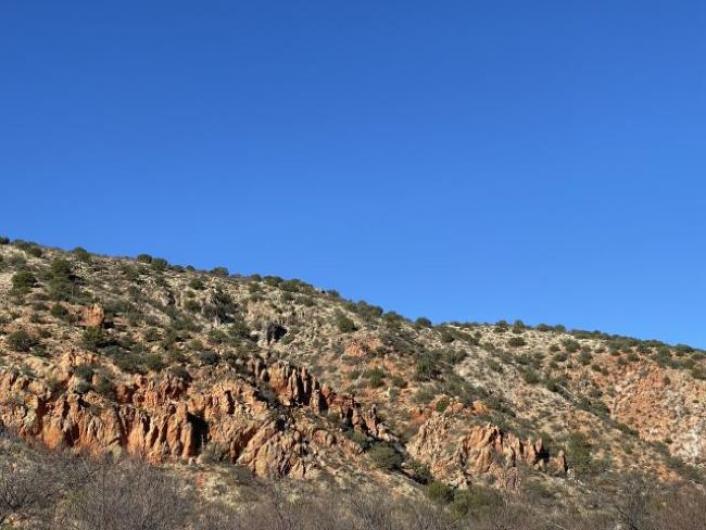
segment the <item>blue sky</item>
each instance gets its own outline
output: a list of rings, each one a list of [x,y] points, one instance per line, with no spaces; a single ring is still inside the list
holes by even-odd
[[[288,2],[4,1],[0,6],[0,233],[62,247],[82,246],[100,253],[126,255],[148,252],[177,263],[299,278],[413,317],[454,320],[546,322],[705,346],[706,244],[706,3],[701,1],[401,2]]]

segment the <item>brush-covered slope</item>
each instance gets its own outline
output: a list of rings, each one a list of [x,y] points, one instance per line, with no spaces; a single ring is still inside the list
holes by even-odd
[[[140,456],[149,461],[209,469],[227,465],[258,475],[350,484],[375,483],[413,494],[426,485],[462,489],[481,484],[512,491],[532,487],[549,496],[575,497],[630,471],[652,474],[664,481],[702,481],[706,452],[706,362],[704,352],[692,348],[553,327],[455,322],[435,326],[423,318],[413,322],[369,304],[345,301],[335,291],[322,291],[300,281],[269,277],[229,275],[227,270],[199,271],[145,255],[132,259],[102,257],[78,249],[68,252],[5,239],[0,246],[0,425],[26,439],[95,454],[108,452]]]

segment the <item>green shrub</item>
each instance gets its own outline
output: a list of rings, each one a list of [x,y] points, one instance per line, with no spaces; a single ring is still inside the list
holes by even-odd
[[[76,247],[72,252],[77,259],[85,263],[90,263],[91,261],[91,254],[85,249],[81,247]]]
[[[77,366],[72,370],[75,376],[86,381],[91,381],[95,372],[95,368],[90,365],[85,364]]]
[[[454,499],[454,491],[452,487],[440,481],[432,481],[426,488],[425,492],[427,497],[434,503],[444,505],[449,504]]]
[[[175,377],[187,381],[191,379],[191,377],[188,371],[184,366],[178,365],[174,365],[169,368],[169,372]]]
[[[196,313],[200,312],[201,308],[201,306],[197,301],[193,300],[187,300],[184,304],[184,309],[192,313]]]
[[[194,290],[202,290],[206,287],[205,286],[204,282],[199,278],[192,278],[189,283],[189,287]]]
[[[102,376],[99,380],[94,386],[94,391],[110,400],[115,400],[116,398],[114,385],[112,383],[108,378]]]
[[[118,355],[114,357],[115,362],[119,369],[125,372],[135,374],[135,373],[144,374],[145,370],[140,356],[133,353],[126,353],[122,355]]]
[[[561,342],[567,352],[572,353],[578,352],[580,348],[580,344],[576,341],[572,339],[565,339],[565,340]]]
[[[514,336],[509,339],[507,343],[509,347],[511,347],[515,348],[525,346],[527,343],[525,339],[521,337],[517,336]]]
[[[334,321],[340,332],[345,333],[353,332],[357,330],[354,322],[344,314],[340,311],[336,311],[334,317]]]
[[[166,367],[165,363],[162,358],[159,354],[149,354],[144,359],[144,364],[146,368],[152,371],[157,372],[161,371]]]
[[[153,258],[151,262],[150,263],[152,269],[158,272],[161,272],[167,269],[168,265],[168,261],[162,258]]]
[[[91,351],[96,351],[101,347],[106,345],[106,339],[104,334],[101,328],[97,327],[87,327],[84,331],[82,337],[82,343],[85,348]]]
[[[209,343],[214,344],[222,344],[228,341],[228,335],[223,331],[219,329],[212,329],[208,334],[208,339]]]
[[[508,331],[509,327],[509,326],[508,322],[504,320],[500,320],[495,324],[494,331],[496,333],[504,333]]]
[[[458,517],[472,515],[477,517],[481,516],[485,516],[496,511],[502,504],[502,498],[498,492],[490,488],[479,486],[470,485],[468,489],[455,491],[450,509]]]
[[[210,271],[212,275],[220,277],[227,277],[229,276],[229,272],[228,268],[220,266],[219,267],[215,267]]]
[[[365,376],[367,377],[369,386],[372,388],[378,388],[384,385],[385,372],[380,368],[376,367],[366,371]]]
[[[523,377],[526,383],[534,385],[539,383],[541,381],[541,377],[537,373],[537,372],[530,367],[522,372]]]
[[[415,480],[423,484],[428,484],[433,478],[433,477],[429,469],[426,465],[416,461],[417,460],[411,460],[409,463],[409,468],[413,471]]]
[[[28,271],[20,271],[13,275],[11,282],[12,282],[12,289],[14,293],[21,294],[25,294],[29,292],[32,288],[36,286],[37,280],[35,276],[32,272]]]
[[[447,349],[443,353],[443,357],[446,362],[453,365],[457,364],[464,360],[468,355],[466,351],[462,350]]]
[[[198,354],[199,359],[202,364],[211,366],[218,364],[219,360],[219,355],[212,351],[203,351]]]
[[[70,314],[68,310],[61,304],[56,303],[51,307],[50,312],[51,316],[60,320],[67,320],[70,318]]]
[[[416,372],[416,376],[418,380],[429,380],[436,377],[441,373],[437,356],[430,352],[424,352],[418,357],[415,368]]]
[[[570,468],[575,470],[578,476],[586,476],[592,474],[594,469],[593,464],[593,460],[591,446],[587,438],[583,433],[577,432],[573,432],[568,437],[566,445],[566,452]]]
[[[420,317],[416,319],[415,324],[416,326],[420,327],[424,327],[429,328],[427,327],[432,327],[432,323],[431,320],[425,317]]]
[[[391,382],[394,387],[401,388],[405,388],[408,386],[408,382],[402,377],[398,375],[394,375],[391,379]]]
[[[442,343],[447,344],[454,342],[455,338],[452,333],[451,333],[446,329],[442,328],[440,331],[440,339]]]
[[[350,429],[344,432],[348,438],[359,446],[362,450],[367,451],[371,446],[371,442],[369,438],[361,432]]]
[[[37,343],[36,339],[24,330],[18,330],[8,335],[7,340],[8,347],[13,351],[25,353],[30,351]]]
[[[49,273],[49,293],[52,298],[56,300],[71,300],[77,293],[77,279],[73,273],[73,268],[71,263],[67,260],[63,258],[57,258],[52,261]]]
[[[525,329],[526,331],[527,327],[522,320],[515,320],[512,327],[512,331],[517,334],[522,333]]]
[[[435,406],[436,411],[440,413],[442,413],[447,409],[450,404],[450,400],[446,397],[444,397],[437,401],[437,402]]]
[[[368,453],[374,465],[380,469],[389,470],[394,470],[399,468],[403,461],[402,457],[392,446],[382,443],[378,443],[371,448]]]
[[[136,260],[141,263],[149,264],[152,262],[153,258],[152,256],[148,254],[142,253],[137,256]]]

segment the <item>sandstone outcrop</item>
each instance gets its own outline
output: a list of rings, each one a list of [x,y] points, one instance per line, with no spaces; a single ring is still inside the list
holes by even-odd
[[[522,440],[514,434],[504,432],[500,428],[489,423],[478,423],[478,419],[473,417],[473,412],[451,407],[450,413],[434,413],[420,428],[407,447],[413,457],[428,466],[432,474],[437,478],[458,486],[467,485],[477,480],[480,476],[489,475],[502,482],[505,487],[515,488],[518,478],[518,469],[523,465],[537,470],[563,474],[567,468],[566,460],[562,451],[552,457],[545,448],[541,438]]]
[[[103,308],[99,304],[96,304],[83,308],[81,313],[82,315],[82,322],[84,326],[89,327],[102,327],[105,321],[105,313]]]
[[[159,377],[135,376],[132,382],[115,385],[113,401],[91,390],[81,394],[72,390],[72,366],[86,362],[91,356],[67,354],[61,364],[65,369],[57,371],[59,388],[51,389],[44,383],[12,371],[0,371],[0,422],[27,439],[38,440],[52,448],[67,447],[95,454],[106,452],[125,452],[155,463],[169,461],[191,461],[199,457],[208,445],[216,448],[222,459],[247,466],[257,475],[305,478],[317,473],[322,464],[317,447],[329,449],[351,456],[360,453],[360,449],[339,432],[338,425],[324,430],[304,414],[296,414],[302,408],[315,415],[330,411],[337,411],[342,422],[369,436],[384,440],[394,439],[386,427],[380,422],[374,407],[367,411],[351,397],[341,396],[319,383],[307,370],[284,363],[267,364],[261,359],[253,359],[249,366],[256,381],[268,385],[276,398],[272,402],[259,388],[237,373],[219,374],[212,384],[199,387],[172,375]]]

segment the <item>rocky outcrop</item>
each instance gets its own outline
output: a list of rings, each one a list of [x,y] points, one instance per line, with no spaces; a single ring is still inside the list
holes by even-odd
[[[183,379],[169,375],[158,377],[135,376],[131,382],[115,385],[113,399],[109,400],[92,390],[76,393],[72,367],[90,361],[90,356],[68,354],[60,364],[57,386],[51,389],[44,383],[13,371],[0,371],[0,422],[23,437],[40,441],[52,448],[67,447],[95,454],[109,452],[136,455],[152,462],[197,460],[210,444],[225,460],[246,466],[258,475],[304,478],[317,474],[324,463],[321,454],[330,450],[353,457],[361,450],[343,435],[336,424],[324,429],[307,414],[319,415],[337,410],[342,421],[349,421],[350,427],[376,438],[388,440],[394,439],[378,418],[375,408],[366,410],[351,397],[340,396],[319,382],[306,370],[283,363],[266,364],[262,359],[253,359],[250,364],[255,381],[250,381],[233,371],[218,374],[210,385],[193,385]],[[257,384],[269,387],[274,395],[267,395]]]
[[[636,365],[609,372],[610,379],[602,383],[613,390],[609,405],[612,417],[634,429],[642,439],[650,441],[666,442],[670,453],[692,464],[699,465],[706,463],[706,381],[695,379],[683,371],[660,367],[656,365]]]
[[[505,432],[498,427],[488,423],[481,424],[468,412],[453,406],[450,413],[435,413],[423,424],[407,446],[408,451],[414,458],[428,466],[432,474],[438,479],[459,486],[470,484],[482,476],[493,476],[507,488],[515,488],[519,478],[518,470],[522,465],[536,470],[564,474],[567,468],[563,451],[551,456],[544,446],[541,438],[522,440],[513,433]]]
[[[90,306],[82,308],[81,314],[82,318],[82,322],[84,326],[89,327],[95,327],[99,328],[102,327],[105,321],[105,313],[103,308],[99,304],[95,304]]]

